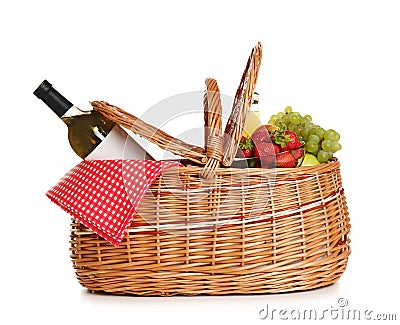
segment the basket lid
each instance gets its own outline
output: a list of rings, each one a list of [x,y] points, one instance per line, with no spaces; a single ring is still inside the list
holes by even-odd
[[[203,102],[205,113],[205,136],[205,149],[185,142],[174,137],[118,107],[103,101],[95,101],[91,102],[92,108],[116,123],[130,130],[163,149],[187,159],[198,164],[207,166],[202,174],[208,176],[212,175],[214,170],[221,164],[227,167],[231,165],[236,154],[246,120],[247,115],[252,102],[262,56],[262,46],[260,42],[254,46],[249,57],[234,99],[230,115],[222,136],[222,109],[219,89],[215,79],[210,78],[206,79],[206,91]]]

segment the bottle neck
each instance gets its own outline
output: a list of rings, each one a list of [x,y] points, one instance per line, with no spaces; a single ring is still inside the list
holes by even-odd
[[[61,116],[59,117],[62,119],[70,117],[83,115],[87,115],[91,114],[91,111],[84,111],[77,107],[77,106],[74,105],[71,107]]]
[[[52,87],[52,85],[45,79],[33,93],[40,99],[51,109],[61,118],[63,115],[73,107],[73,104]]]
[[[73,105],[64,115],[60,117],[61,119],[68,127],[73,124],[77,117],[83,116],[86,115],[90,115],[94,112],[92,111],[83,111],[77,107]]]

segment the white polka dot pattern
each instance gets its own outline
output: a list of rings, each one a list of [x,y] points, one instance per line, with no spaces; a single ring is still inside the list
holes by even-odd
[[[52,201],[68,212],[78,221],[117,247],[125,236],[130,225],[144,195],[156,178],[168,167],[177,166],[178,162],[168,162],[145,160],[84,160],[72,169],[50,190],[46,194]]]

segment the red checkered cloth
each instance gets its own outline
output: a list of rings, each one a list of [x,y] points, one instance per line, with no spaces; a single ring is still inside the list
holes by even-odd
[[[50,190],[46,194],[51,200],[74,217],[78,221],[117,247],[125,236],[143,197],[148,189],[165,168],[180,165],[176,162],[141,160],[84,160],[72,169]]]

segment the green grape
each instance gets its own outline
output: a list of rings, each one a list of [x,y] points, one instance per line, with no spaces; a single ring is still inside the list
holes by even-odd
[[[341,150],[342,147],[340,143],[336,142],[333,142],[332,144],[332,148],[330,149],[334,152],[338,152],[337,151]]]
[[[288,130],[294,132],[294,130],[296,126],[295,124],[289,123],[288,126]]]
[[[320,162],[325,162],[333,157],[334,153],[342,149],[342,145],[338,142],[340,139],[340,134],[333,129],[326,130],[318,125],[312,122],[312,117],[308,114],[302,116],[300,112],[294,111],[291,106],[287,106],[284,110],[275,114],[271,115],[268,124],[272,124],[277,126],[283,130],[288,130],[294,132],[298,135],[299,140],[306,143],[305,148],[308,152],[315,155]]]
[[[324,141],[323,139],[321,146],[323,150],[329,151],[333,150],[333,142],[331,140],[325,139]]]
[[[311,127],[309,134],[310,135],[316,135],[317,131],[319,127],[320,126],[314,125],[315,126]]]
[[[324,137],[325,131],[323,128],[320,127],[319,126],[315,132],[316,135],[321,139]]]
[[[315,154],[318,152],[319,146],[317,142],[312,141],[308,141],[305,146],[306,150],[310,153]]]
[[[332,129],[330,129],[326,131],[324,135],[324,138],[332,141],[336,141],[336,142],[340,140],[340,136],[339,133],[338,133],[334,130]]]
[[[298,136],[298,137],[301,136],[302,127],[300,125],[296,125],[298,126],[295,126],[294,131]]]
[[[316,126],[311,122],[306,122],[304,125],[304,127],[308,127],[310,130],[314,127]]]
[[[320,163],[324,163],[328,161],[329,159],[329,154],[328,152],[324,150],[320,150],[317,155],[317,158]]]
[[[295,125],[301,124],[301,116],[300,116],[296,114],[292,114],[289,119],[291,120],[289,121],[293,124],[297,124]]]
[[[301,134],[303,137],[307,137],[309,136],[309,132],[311,128],[307,126],[304,126],[302,129]]]
[[[318,135],[314,134],[310,134],[308,138],[308,140],[313,142],[318,143],[320,142],[320,137],[319,139]]]
[[[285,124],[283,123],[281,119],[278,119],[275,125],[279,128],[284,129],[286,128]]]
[[[285,113],[288,113],[292,112],[292,107],[291,106],[287,106],[284,110]]]
[[[289,123],[289,116],[288,115],[284,115],[281,119],[282,123],[287,124]]]

